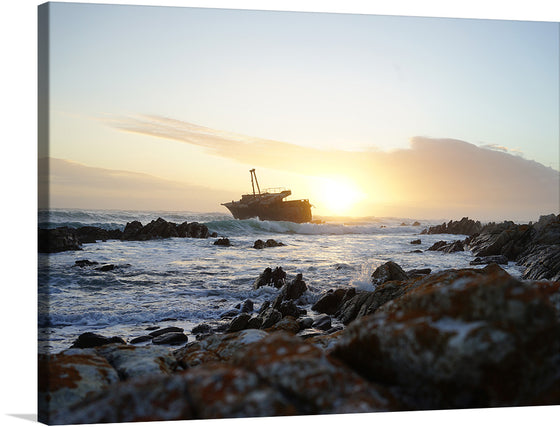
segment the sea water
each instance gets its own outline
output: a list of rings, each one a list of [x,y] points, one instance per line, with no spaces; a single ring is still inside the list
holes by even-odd
[[[39,351],[55,353],[67,349],[81,333],[89,331],[108,336],[119,336],[127,340],[146,334],[146,328],[153,326],[179,326],[192,339],[191,329],[200,323],[216,321],[223,314],[249,298],[257,311],[265,300],[274,300],[279,290],[267,286],[254,290],[253,283],[266,267],[282,267],[289,281],[301,272],[308,288],[302,303],[310,316],[317,315],[309,309],[324,291],[341,287],[350,287],[372,290],[371,274],[380,265],[389,260],[396,262],[404,269],[429,268],[434,272],[452,268],[466,268],[474,257],[470,251],[447,254],[425,250],[439,240],[453,241],[467,237],[454,235],[419,235],[423,229],[444,222],[405,218],[323,218],[324,222],[319,224],[234,219],[227,213],[144,212],[96,210],[59,210],[39,211],[39,228],[95,226],[107,229],[124,229],[127,222],[138,220],[144,225],[159,217],[177,224],[196,221],[206,224],[210,231],[230,239],[232,247],[214,246],[215,239],[172,238],[143,241],[126,241],[112,240],[83,244],[83,250],[38,255]],[[256,239],[275,239],[286,246],[252,249]],[[512,275],[519,276],[522,270],[511,262],[505,269]],[[79,267],[74,262],[85,259],[99,263],[92,267]],[[115,264],[117,269],[105,272],[94,269],[104,264]],[[414,239],[421,239],[421,245],[410,244]]]

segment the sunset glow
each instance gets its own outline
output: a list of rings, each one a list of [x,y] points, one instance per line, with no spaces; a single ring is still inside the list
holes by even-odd
[[[356,185],[347,179],[342,177],[330,178],[320,177],[322,178],[315,178],[314,181],[317,187],[315,204],[319,210],[329,215],[350,215],[354,214],[353,209],[358,202],[364,199],[365,195]]]

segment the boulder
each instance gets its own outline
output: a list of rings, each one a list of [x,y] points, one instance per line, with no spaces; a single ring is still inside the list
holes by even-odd
[[[131,344],[138,344],[150,341],[154,338],[148,335],[144,335],[132,339],[128,342]]]
[[[272,247],[285,246],[285,244],[281,242],[278,242],[273,239],[270,239],[266,240],[266,242],[260,239],[259,239],[254,242],[253,248],[258,249],[262,249]]]
[[[106,359],[109,363],[117,372],[121,380],[127,380],[133,378],[139,378],[144,376],[164,374],[168,375],[177,369],[178,364],[175,358],[169,350],[160,347],[148,346],[143,346],[139,347],[128,345],[111,344],[96,349],[96,353]]]
[[[120,239],[123,233],[120,229],[109,230],[103,229],[99,227],[91,226],[84,226],[76,229],[76,233],[79,240],[83,243],[94,243],[99,240],[104,241],[111,239]]]
[[[343,299],[346,293],[346,289],[340,288],[332,291],[332,289],[322,294],[319,298],[312,306],[312,310],[321,313],[332,315],[336,313],[339,309]]]
[[[380,266],[373,272],[372,277],[373,286],[384,283],[388,281],[399,280],[404,280],[409,279],[407,275],[404,271],[399,265],[392,261],[389,261],[384,264]]]
[[[119,382],[119,377],[115,369],[108,363],[106,359],[96,354],[91,348],[87,350],[71,350],[54,355],[38,354],[38,420],[43,423],[52,424],[58,413],[64,412],[70,406],[83,401],[86,396],[93,392],[105,390],[111,385]]]
[[[247,313],[242,313],[237,316],[233,318],[228,327],[227,332],[236,332],[247,328],[248,323],[251,317],[251,315]]]
[[[551,387],[560,374],[560,366],[557,362],[560,348],[560,323],[548,296],[540,289],[514,279],[493,263],[482,269],[454,270],[433,274],[408,285],[409,291],[382,306],[372,315],[355,320],[343,333],[331,352],[331,356],[340,359],[357,372],[371,381],[387,385],[409,409],[464,408],[539,404],[537,399],[542,391]]]
[[[458,240],[450,243],[448,243],[445,241],[439,241],[433,244],[428,250],[431,251],[440,251],[446,253],[450,253],[460,251],[464,251],[464,243]]]
[[[413,269],[406,271],[407,276],[410,278],[420,277],[423,276],[427,275],[431,273],[431,269],[429,268],[425,268],[423,269]]]
[[[323,315],[316,318],[313,323],[312,326],[314,328],[325,331],[326,331],[332,328],[331,317],[328,315]]]
[[[168,327],[155,330],[149,333],[150,336],[154,338],[167,333],[176,332],[181,333],[185,330],[182,328],[171,326],[172,327]]]
[[[81,243],[76,233],[75,229],[68,227],[60,227],[53,229],[38,229],[38,253],[53,253],[67,251],[81,250]]]
[[[121,238],[123,240],[137,240],[136,237],[141,229],[143,228],[143,225],[138,221],[131,221],[133,222],[128,222],[125,227]]]
[[[422,239],[417,239],[413,240],[409,243],[411,244],[418,245],[422,243],[421,240]]]
[[[152,343],[156,345],[177,345],[185,343],[188,341],[188,336],[181,332],[170,332],[157,336],[152,339]]]
[[[261,326],[261,329],[266,329],[272,326],[276,323],[282,319],[282,314],[277,310],[272,307],[268,307],[263,313],[258,315],[263,319],[263,322]]]
[[[91,348],[100,346],[112,343],[125,344],[125,342],[122,338],[118,337],[106,337],[95,333],[87,332],[80,335],[72,344],[71,348]]]
[[[494,263],[497,264],[503,265],[507,265],[508,263],[508,258],[503,255],[492,255],[494,256],[478,257],[477,257],[468,264],[473,265],[486,265]]]

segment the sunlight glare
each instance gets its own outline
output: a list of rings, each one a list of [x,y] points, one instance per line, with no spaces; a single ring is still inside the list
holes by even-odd
[[[328,214],[335,215],[347,215],[352,213],[352,209],[356,203],[364,199],[365,195],[358,187],[357,185],[350,180],[341,177],[331,178],[322,177],[317,179],[317,207],[326,210]]]

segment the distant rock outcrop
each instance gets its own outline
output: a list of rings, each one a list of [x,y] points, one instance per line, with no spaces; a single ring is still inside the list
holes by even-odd
[[[448,223],[444,223],[440,225],[429,227],[428,229],[424,229],[420,234],[451,234],[472,235],[480,232],[482,228],[482,224],[478,221],[471,220],[467,217],[463,217],[460,221],[449,221]]]
[[[75,229],[68,227],[60,227],[53,229],[38,229],[38,253],[53,253],[65,251],[81,250],[81,243],[79,240]]]

